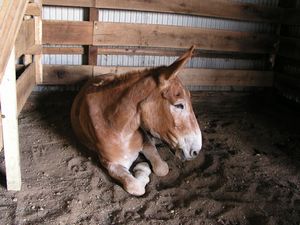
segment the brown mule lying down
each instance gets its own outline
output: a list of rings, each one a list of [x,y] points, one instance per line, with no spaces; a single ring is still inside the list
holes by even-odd
[[[155,140],[160,139],[168,144],[175,151],[175,155],[183,160],[190,160],[196,157],[202,148],[202,139],[201,132],[192,108],[189,91],[185,88],[177,75],[192,56],[194,46],[168,67],[164,66],[142,71],[128,73],[124,75],[107,74],[93,79],[87,82],[75,99],[71,111],[71,118],[72,126],[76,135],[83,144],[90,149],[96,151],[101,162],[111,176],[120,182],[125,190],[131,194],[139,196],[145,194],[145,187],[148,182],[151,171],[147,162],[138,163],[133,169],[133,174],[129,170],[133,163],[141,152],[149,161],[155,174],[159,176],[164,176],[168,174],[169,170],[167,163],[162,160],[155,146]]]

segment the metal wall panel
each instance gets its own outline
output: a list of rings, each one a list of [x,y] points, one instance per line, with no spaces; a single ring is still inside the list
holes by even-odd
[[[103,9],[99,9],[99,21],[107,22],[126,23],[149,24],[171,25],[176,26],[194,27],[201,28],[221,29],[225,30],[240,31],[250,32],[269,33],[274,33],[276,30],[276,25],[267,23],[260,23],[241,21],[220,19],[205,17],[184,15],[167,13],[144,12],[138,11],[123,10]]]
[[[84,8],[69,7],[47,6],[43,6],[42,14],[42,18],[46,20],[57,20],[76,21],[83,21],[84,19]]]
[[[136,67],[140,66],[145,67],[151,67],[165,65],[169,65],[176,60],[177,57],[157,56],[148,56],[134,55],[130,56],[124,55],[99,55],[98,58],[97,64],[103,66],[125,66]],[[252,69],[263,70],[267,68],[265,60],[251,60],[239,59],[217,58],[194,57],[187,65],[187,67],[192,68],[204,68],[227,69]]]

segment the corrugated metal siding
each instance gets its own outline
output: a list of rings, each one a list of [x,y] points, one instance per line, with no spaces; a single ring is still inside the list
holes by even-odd
[[[84,19],[84,8],[68,7],[48,6],[43,6],[42,14],[42,18],[46,20],[58,20],[77,21],[83,21]]]
[[[43,11],[42,15],[43,19],[48,20],[56,20],[77,21],[83,21],[84,19],[84,13],[85,13],[83,8],[67,7],[47,6],[43,6]],[[83,56],[74,54],[73,55],[67,54],[69,55],[49,54],[44,54],[42,59],[42,63],[44,64],[71,65],[82,65],[83,60]],[[45,45],[48,47],[76,47],[78,46],[72,45]]]
[[[168,65],[175,61],[177,57],[157,56],[140,56],[134,55],[130,56],[124,55],[102,55],[98,57],[97,64],[103,66],[125,66],[136,67],[140,66],[145,67],[151,67],[164,65]],[[264,70],[267,66],[265,60],[251,60],[239,59],[217,58],[213,58],[195,57],[188,63],[187,67],[192,68],[199,68],[232,69],[251,69]]]
[[[266,33],[274,33],[276,29],[276,25],[265,23],[257,23],[241,21],[228,20],[212,18],[196,16],[192,16],[176,14],[165,13],[145,12],[141,12],[125,10],[121,10],[99,9],[99,21],[107,22],[126,23],[149,24],[169,25],[191,27],[204,28],[219,29],[237,31],[253,32]]]

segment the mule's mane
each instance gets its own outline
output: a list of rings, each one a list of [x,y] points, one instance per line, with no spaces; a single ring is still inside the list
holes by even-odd
[[[123,74],[117,75],[119,74],[108,74],[97,76],[92,80],[93,86],[96,87],[101,87],[101,89],[106,88],[112,88],[126,83],[132,81],[137,81],[145,77],[153,76],[154,75],[158,73],[160,69],[164,67],[165,66],[160,66],[162,67],[158,67],[141,70],[128,72]]]

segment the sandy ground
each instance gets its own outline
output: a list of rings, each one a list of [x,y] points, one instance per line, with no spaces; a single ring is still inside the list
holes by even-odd
[[[153,173],[145,195],[141,197],[133,197],[128,194],[108,176],[95,157],[77,142],[70,128],[69,112],[74,93],[49,93],[38,97],[33,95],[19,118],[23,181],[22,192],[6,192],[5,183],[3,150],[0,154],[1,175],[0,198],[0,224],[18,225],[25,224],[80,224],[84,225],[103,224],[168,224],[177,225],[181,224],[232,225],[300,225],[300,120],[298,111],[269,94],[221,93],[193,93],[193,103],[204,137],[204,147],[202,153],[196,160],[182,163],[164,146],[159,146],[162,157],[169,163],[170,173],[165,177],[156,177]]]

